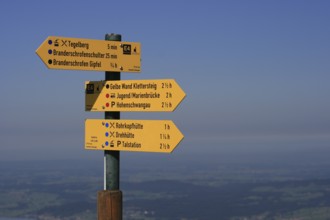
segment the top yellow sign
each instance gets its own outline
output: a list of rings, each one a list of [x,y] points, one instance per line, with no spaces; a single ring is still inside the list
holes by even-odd
[[[47,66],[48,68],[53,69],[81,70],[104,71],[127,72],[140,72],[141,64],[141,48],[140,43],[98,40],[75,38],[70,38],[50,36],[44,41],[36,51],[38,55]]]

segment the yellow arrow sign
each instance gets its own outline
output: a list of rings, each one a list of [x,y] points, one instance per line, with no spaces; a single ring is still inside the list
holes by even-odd
[[[163,79],[161,80],[131,80],[109,81],[89,81],[85,82],[85,110],[88,111],[174,111],[175,109],[184,98],[185,94],[174,79]]]
[[[140,64],[141,56],[140,57],[141,50],[140,43],[111,41],[73,38],[50,36],[44,41],[36,51],[36,52],[49,69],[55,69],[82,70],[105,71],[130,72],[140,72],[141,62]]]
[[[152,152],[171,153],[183,138],[182,134],[171,120],[117,120],[95,119],[87,119],[85,122],[85,149],[94,150],[106,150],[127,151]]]

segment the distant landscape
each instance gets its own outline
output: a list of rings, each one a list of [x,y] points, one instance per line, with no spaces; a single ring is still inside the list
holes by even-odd
[[[159,156],[152,161],[145,162],[142,158],[123,161],[121,171],[121,186],[124,196],[124,219],[132,220],[137,219],[157,220],[174,219],[227,219],[232,220],[273,219],[330,219],[330,160],[320,160],[308,161],[308,158],[298,158],[293,154],[280,160],[263,158],[265,160],[244,160],[240,158],[231,158],[211,156],[199,161],[196,157],[186,161],[162,159],[159,163]],[[96,219],[96,195],[98,191],[103,189],[103,176],[102,157],[99,161],[84,161],[80,160],[19,162],[0,162],[0,220],[22,220],[21,218],[33,220],[60,220]]]

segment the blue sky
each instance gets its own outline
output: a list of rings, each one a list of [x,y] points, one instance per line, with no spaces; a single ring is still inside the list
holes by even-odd
[[[122,118],[133,119],[172,119],[186,137],[173,153],[183,157],[203,152],[221,153],[221,149],[231,148],[238,151],[242,148],[266,151],[279,146],[286,149],[292,147],[321,147],[330,146],[330,75],[329,71],[330,31],[330,1],[160,1],[22,1],[14,0],[1,2],[0,13],[1,42],[0,67],[1,80],[0,141],[0,160],[21,160],[87,158],[100,158],[103,152],[91,152],[83,150],[84,122],[85,118],[103,118],[103,113],[84,112],[84,80],[104,80],[104,72],[49,70],[34,52],[48,36],[59,36],[79,38],[104,39],[105,33],[120,33],[124,41],[142,42],[142,73],[122,73],[122,79],[175,79],[188,95],[174,113],[122,113]],[[125,153],[131,156],[135,153]]]

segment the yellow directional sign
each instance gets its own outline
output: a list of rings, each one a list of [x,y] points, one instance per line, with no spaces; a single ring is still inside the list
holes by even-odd
[[[85,110],[88,111],[173,111],[185,97],[185,93],[173,79],[162,79],[160,80],[131,80],[109,81],[89,81],[85,82]]]
[[[95,119],[87,119],[85,122],[85,149],[94,150],[106,150],[127,151],[152,152],[171,153],[183,138],[182,134],[171,120],[117,120]]]
[[[140,72],[141,61],[141,50],[140,43],[111,41],[73,38],[50,36],[44,41],[36,51],[36,52],[49,69],[55,69],[82,70],[105,71],[130,72]]]

